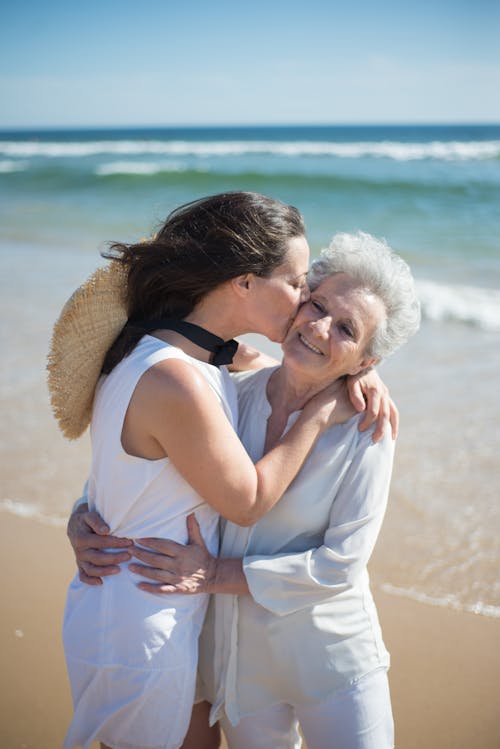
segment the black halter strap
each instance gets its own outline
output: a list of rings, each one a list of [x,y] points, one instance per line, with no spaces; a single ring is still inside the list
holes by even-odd
[[[238,342],[233,339],[226,341],[212,333],[201,327],[192,323],[181,320],[171,319],[155,319],[157,320],[134,322],[132,323],[147,332],[154,330],[165,329],[172,330],[181,334],[189,340],[213,354],[210,363],[215,366],[219,366],[231,363],[238,347]]]

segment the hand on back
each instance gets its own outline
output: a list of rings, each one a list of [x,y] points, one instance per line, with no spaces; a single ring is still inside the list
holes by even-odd
[[[117,574],[120,570],[119,564],[131,560],[131,554],[125,550],[133,544],[130,540],[109,535],[109,529],[97,512],[87,510],[89,506],[85,504],[76,509],[69,518],[67,529],[67,534],[74,551],[81,581],[90,585],[102,585],[102,577]],[[110,554],[109,551],[118,549],[124,550]]]

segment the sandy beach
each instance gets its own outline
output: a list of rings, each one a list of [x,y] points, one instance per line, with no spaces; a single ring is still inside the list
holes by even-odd
[[[396,727],[396,746],[401,749],[497,749],[500,745],[500,721],[498,717],[498,695],[500,667],[500,623],[479,615],[457,612],[391,596],[379,591],[375,583],[374,589],[386,642],[392,657],[390,676]],[[1,516],[0,545],[1,588],[3,593],[2,640],[2,692],[0,722],[0,746],[4,749],[56,749],[60,746],[72,712],[60,634],[66,587],[73,573],[73,559],[63,528],[44,525],[36,521],[12,516],[4,512]]]

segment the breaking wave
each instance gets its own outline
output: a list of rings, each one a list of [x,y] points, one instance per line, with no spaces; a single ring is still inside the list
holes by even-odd
[[[348,142],[322,141],[215,140],[211,141],[169,140],[126,140],[106,140],[65,142],[21,141],[0,141],[0,154],[7,157],[24,158],[42,157],[49,158],[69,158],[94,156],[103,154],[128,156],[155,155],[209,157],[241,156],[254,154],[296,157],[332,157],[353,159],[365,157],[382,158],[399,161],[411,161],[428,159],[446,161],[493,160],[500,159],[500,140],[407,142],[391,141],[370,141]]]
[[[500,290],[481,288],[471,286],[454,284],[442,284],[431,281],[417,281],[417,288],[422,307],[423,318],[439,322],[452,321],[472,325],[487,331],[500,332]]]

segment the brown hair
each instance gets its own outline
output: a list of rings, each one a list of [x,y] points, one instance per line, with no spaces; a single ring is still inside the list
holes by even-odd
[[[204,198],[179,207],[170,214],[157,234],[150,239],[136,244],[113,243],[105,257],[123,262],[128,272],[127,294],[128,322],[106,355],[102,371],[108,374],[132,349],[145,332],[136,323],[166,317],[180,319],[186,317],[206,294],[228,280],[247,273],[265,277],[285,261],[289,239],[306,234],[303,218],[297,209],[272,198],[254,192],[229,192]]]

